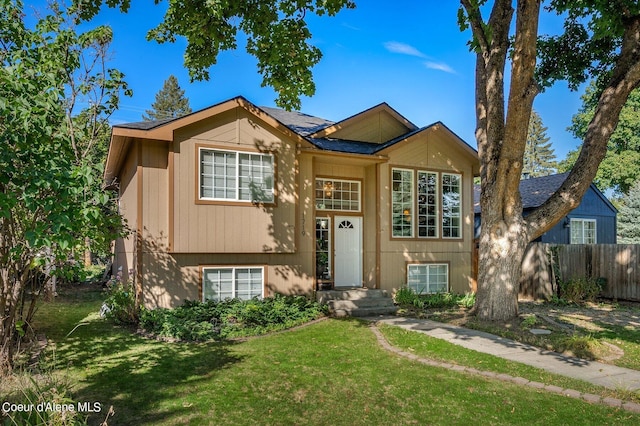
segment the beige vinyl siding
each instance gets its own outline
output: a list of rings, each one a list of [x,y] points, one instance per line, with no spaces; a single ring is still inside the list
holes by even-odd
[[[271,129],[264,123],[241,108],[237,108],[176,132],[176,153],[174,159],[174,252],[197,253],[291,253],[295,251],[296,155],[296,144],[275,129]],[[209,202],[200,201],[198,195],[199,147],[244,152],[261,152],[273,154],[275,162],[275,202],[259,205],[251,203]]]

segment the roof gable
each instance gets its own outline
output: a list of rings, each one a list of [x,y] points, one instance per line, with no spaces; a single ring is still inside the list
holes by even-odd
[[[382,144],[409,132],[415,131],[418,128],[411,122],[384,102],[369,109],[343,120],[325,127],[317,131],[310,135],[314,138],[327,138],[353,141],[358,142],[373,143]]]
[[[421,128],[416,126],[384,102],[380,104],[336,123],[325,119],[298,112],[269,107],[257,107],[243,97],[239,96],[179,118],[114,125],[104,174],[106,182],[111,182],[118,172],[131,141],[135,138],[169,142],[174,140],[175,132],[186,127],[239,107],[298,142],[302,148],[338,153],[381,157],[391,150],[408,143],[414,143],[416,136],[428,131],[443,131],[462,151],[463,155],[469,155],[474,164],[474,175],[479,171],[478,152],[440,122]]]
[[[303,145],[311,147],[311,143],[298,132],[290,128],[271,115],[256,106],[243,97],[239,96],[181,117],[156,121],[131,123],[114,125],[112,129],[111,140],[107,157],[104,176],[106,182],[110,183],[118,173],[131,140],[135,138],[169,142],[173,141],[175,131],[210,118],[214,116],[238,107],[242,108],[272,127],[280,131]]]

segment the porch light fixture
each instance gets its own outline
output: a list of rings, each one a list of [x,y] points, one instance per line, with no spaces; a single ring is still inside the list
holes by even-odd
[[[325,197],[328,198],[332,198],[333,190],[334,190],[333,183],[330,181],[328,181],[324,183],[323,189],[325,193]]]

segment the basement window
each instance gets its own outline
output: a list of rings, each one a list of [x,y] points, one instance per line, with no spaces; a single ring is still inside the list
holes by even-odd
[[[449,288],[449,276],[448,263],[440,264],[407,264],[407,286],[417,294],[423,294],[447,292]]]
[[[210,300],[221,301],[229,299],[234,299],[249,300],[255,298],[262,298],[264,294],[264,267],[246,267],[209,267],[203,268],[202,275],[202,285],[203,301]]]

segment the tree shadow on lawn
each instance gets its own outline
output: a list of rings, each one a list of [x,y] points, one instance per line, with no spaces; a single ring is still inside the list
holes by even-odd
[[[193,386],[202,381],[209,380],[222,370],[242,361],[243,357],[236,354],[230,349],[234,342],[219,342],[195,344],[161,342],[134,335],[130,329],[116,327],[102,320],[94,320],[76,330],[69,336],[58,341],[55,352],[48,352],[58,370],[67,370],[76,384],[74,395],[77,402],[100,402],[102,409],[100,413],[90,415],[89,424],[98,424],[103,421],[110,406],[114,407],[115,415],[112,419],[113,424],[152,424],[178,416],[188,416],[192,409],[171,403],[179,399],[181,385]]]

